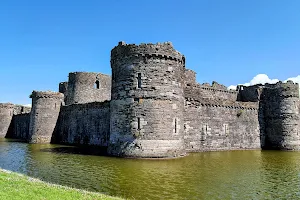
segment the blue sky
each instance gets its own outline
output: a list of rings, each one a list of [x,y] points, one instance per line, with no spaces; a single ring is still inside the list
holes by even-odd
[[[187,67],[197,72],[197,79],[200,83],[216,81],[228,86],[248,82],[258,74],[266,74],[272,79],[284,80],[300,75],[300,1],[296,0],[283,1],[279,0],[206,0],[153,0],[149,1],[133,0],[112,0],[108,1],[96,0],[11,0],[9,1],[0,1],[0,102],[9,102],[28,105],[31,101],[28,97],[32,90],[50,90],[57,91],[59,82],[66,81],[69,72],[78,71],[90,71],[110,74],[110,50],[121,40],[131,43],[142,43],[171,41],[176,49],[186,56]]]

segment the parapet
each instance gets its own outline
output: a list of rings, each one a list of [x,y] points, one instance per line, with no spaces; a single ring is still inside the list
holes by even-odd
[[[277,93],[280,97],[284,98],[291,97],[295,97],[299,98],[299,84],[292,81],[289,81],[285,83],[281,82],[279,82],[275,84],[265,84],[265,86],[264,86],[267,90],[271,90],[273,89],[275,93]]]
[[[14,109],[13,111],[14,115],[27,114],[31,112],[31,107],[20,105],[14,105]]]
[[[64,95],[63,94],[59,92],[45,91],[33,91],[31,95],[30,94],[30,98],[37,98],[35,99],[42,98],[47,98],[62,99],[64,98]]]
[[[158,43],[154,44],[150,43],[146,44],[143,43],[139,45],[133,44],[127,44],[124,42],[119,42],[118,46],[114,47],[111,52],[111,61],[112,63],[119,59],[133,57],[138,57],[140,56],[148,58],[154,57],[167,60],[173,60],[177,61],[181,63],[185,63],[185,57],[179,52],[175,50],[171,42]]]
[[[284,83],[280,81],[278,83],[274,84],[264,84],[266,85],[259,84],[251,86],[247,86],[239,85],[237,89],[239,93],[238,97],[238,101],[242,101],[246,102],[248,101],[253,102],[262,100],[266,100],[272,98],[272,99],[277,98],[283,98],[294,97],[299,98],[299,87],[298,83],[294,83],[291,81]]]
[[[190,106],[192,105],[197,107],[201,106],[202,107],[217,107],[230,109],[241,110],[258,110],[259,106],[260,105],[256,102],[239,102],[230,100],[218,99],[199,98],[197,99],[190,98],[186,98],[186,103],[185,101],[186,106]]]
[[[195,85],[197,83],[196,80],[196,72],[192,70],[188,69],[185,69],[185,81],[186,85]]]
[[[0,109],[13,109],[14,108],[14,104],[10,103],[0,103]]]
[[[102,74],[103,73],[89,72],[70,72],[69,75],[69,84],[74,82],[81,83],[90,82],[90,81],[94,82],[94,79],[108,78],[112,77],[110,75]]]

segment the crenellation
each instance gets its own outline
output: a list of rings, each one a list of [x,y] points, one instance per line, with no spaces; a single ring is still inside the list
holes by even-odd
[[[32,108],[10,104],[0,104],[0,137],[6,137],[22,139],[34,143],[56,143],[74,145],[84,145],[101,147],[111,156],[146,158],[169,158],[183,156],[189,152],[258,149],[300,150],[300,108],[299,85],[290,81],[271,84],[248,86],[238,85],[236,91],[228,90],[226,86],[216,82],[199,84],[196,80],[196,72],[186,68],[185,63],[185,56],[176,50],[170,42],[151,44],[128,44],[120,41],[118,45],[111,50],[111,62],[112,76],[91,72],[70,72],[68,82],[59,82],[59,92],[43,91],[33,91],[31,95],[32,101]]]

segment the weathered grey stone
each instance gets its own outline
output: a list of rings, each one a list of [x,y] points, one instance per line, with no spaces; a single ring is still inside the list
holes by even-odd
[[[171,43],[144,44],[138,45],[121,42],[111,52],[112,77],[98,73],[78,72],[70,73],[68,82],[59,83],[59,93],[49,92],[32,92],[32,109],[10,104],[0,104],[0,137],[8,136],[13,138],[24,139],[34,143],[47,143],[51,142],[78,145],[91,145],[108,148],[108,153],[114,156],[154,158],[178,157],[190,152],[247,149],[265,149],[300,150],[300,110],[299,85],[292,82],[249,86],[238,86],[236,91],[229,90],[224,86],[214,81],[211,85],[207,83],[203,84],[196,83],[196,72],[185,68],[185,57],[173,48]]]
[[[127,45],[121,44],[113,49],[111,54],[112,82],[111,119],[111,129],[108,153],[116,156],[135,157],[175,157],[185,154],[183,135],[183,111],[184,99],[183,95],[184,79],[184,57],[178,52],[173,47],[170,43],[163,43],[161,44],[153,44]]]
[[[32,109],[30,119],[29,134],[28,138],[30,143],[50,143],[57,121],[62,103],[65,96],[61,93],[46,91],[48,92],[33,91],[31,95],[32,101]]]
[[[99,73],[83,72],[74,72],[69,74],[69,79],[67,88],[67,92],[61,85],[61,89],[64,94],[67,93],[66,100],[66,105],[77,104],[87,103],[94,102],[100,102],[108,100],[110,100],[111,96],[111,77],[107,75]]]
[[[4,138],[6,135],[8,131],[9,127],[11,123],[12,117],[13,115],[14,105],[10,103],[0,103],[0,138]]]
[[[89,145],[94,145],[98,146],[107,147],[110,129],[110,102],[93,102],[95,103],[79,104],[75,104],[67,106],[63,106],[61,109],[60,114],[52,140],[52,142],[64,144]]]

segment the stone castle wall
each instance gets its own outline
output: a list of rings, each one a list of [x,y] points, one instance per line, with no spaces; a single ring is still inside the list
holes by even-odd
[[[186,97],[193,97],[197,98],[200,97],[210,99],[221,99],[225,100],[236,101],[237,99],[238,93],[235,91],[224,89],[220,89],[209,86],[197,84],[195,85],[187,85],[184,90],[185,96]]]
[[[185,127],[185,146],[188,152],[224,150],[245,149],[260,149],[260,131],[258,117],[258,103],[244,103],[216,101],[210,101],[206,99],[195,99],[187,98],[185,104],[185,111],[184,115]]]
[[[28,137],[30,143],[50,143],[53,132],[56,125],[60,110],[64,97],[63,93],[49,92],[45,92],[33,91],[31,96],[32,100],[32,108],[30,118],[29,135],[29,139]]]
[[[6,135],[8,131],[9,127],[11,123],[12,118],[14,109],[14,105],[9,103],[0,103],[0,138],[4,138]]]
[[[29,133],[30,117],[30,113],[25,113],[21,114],[13,115],[12,119],[11,124],[6,137],[8,138],[19,139],[25,141],[27,141],[29,137]]]
[[[183,56],[173,48],[172,43],[131,45],[121,43],[113,49],[111,55],[112,79],[111,122],[111,128],[109,146],[109,153],[116,156],[139,157],[174,157],[186,154],[185,153],[183,138],[183,109],[184,101],[183,96],[184,74],[185,70],[184,68],[185,60]]]
[[[28,107],[20,105],[14,105],[12,118],[11,123],[6,136],[8,138],[20,139],[24,141],[27,141],[29,136],[29,132],[30,116],[31,107]]]
[[[32,109],[10,104],[0,104],[0,137],[6,137],[25,139],[32,143],[58,143],[76,145],[92,145],[107,148],[108,154],[115,156],[153,158],[161,158],[182,156],[189,152],[246,149],[267,149],[300,150],[300,110],[299,85],[292,82],[249,86],[238,86],[237,91],[230,90],[215,81],[211,84],[197,84],[195,72],[185,68],[185,58],[182,54],[175,50],[171,43],[143,44],[138,45],[121,42],[111,51],[111,59],[112,77],[99,73],[77,72],[70,73],[68,82],[59,83],[59,93],[33,91],[32,96]]]
[[[61,91],[67,94],[66,99],[66,105],[76,104],[80,104],[92,102],[102,102],[108,100],[110,100],[111,96],[111,76],[99,73],[81,72],[74,72],[69,74],[69,79],[67,88],[66,92],[64,86],[61,86]]]
[[[54,136],[51,142],[64,144],[83,145],[94,145],[98,146],[107,147],[110,129],[110,102],[93,102],[95,103],[79,104],[75,104],[67,106],[62,106],[61,110],[55,130]]]

